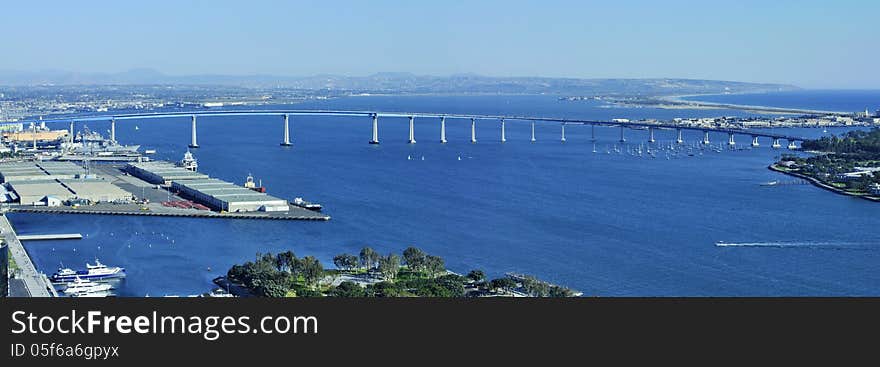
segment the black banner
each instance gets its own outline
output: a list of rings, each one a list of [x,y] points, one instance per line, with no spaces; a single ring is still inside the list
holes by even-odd
[[[607,298],[555,299],[400,299],[314,298],[272,299],[184,298],[102,299],[0,299],[3,366],[91,364],[102,360],[111,364],[180,361],[226,364],[275,361],[290,365],[307,362],[335,364],[349,363],[386,364],[460,363],[464,361],[521,362],[525,357],[546,360],[587,360],[601,354],[627,359],[638,355],[635,351],[661,351],[665,354],[712,350],[741,353],[746,345],[749,353],[791,345],[797,348],[822,347],[840,343],[853,350],[872,348],[880,322],[879,299],[682,299],[668,298],[646,299]]]

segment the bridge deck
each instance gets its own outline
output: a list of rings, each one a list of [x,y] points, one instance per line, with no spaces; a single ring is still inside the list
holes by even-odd
[[[374,116],[387,117],[407,117],[430,118],[465,119],[544,122],[579,125],[615,126],[643,128],[695,130],[747,135],[792,141],[803,141],[808,139],[801,136],[795,136],[748,129],[732,129],[710,128],[666,123],[624,122],[604,120],[575,119],[552,117],[509,115],[454,114],[396,111],[338,110],[312,110],[291,109],[287,110],[213,110],[139,113],[104,115],[88,115],[74,116],[61,119],[45,119],[44,122],[101,121],[111,120],[163,118],[202,116],[271,116],[275,115],[330,116],[368,117]]]

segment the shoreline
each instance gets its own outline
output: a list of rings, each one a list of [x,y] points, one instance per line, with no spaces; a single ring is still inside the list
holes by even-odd
[[[841,195],[859,198],[875,202],[880,202],[880,197],[872,196],[868,194],[859,194],[850,192],[827,184],[813,177],[802,174],[781,169],[775,163],[768,166],[768,169],[780,173],[806,180],[815,186],[835,193]]]

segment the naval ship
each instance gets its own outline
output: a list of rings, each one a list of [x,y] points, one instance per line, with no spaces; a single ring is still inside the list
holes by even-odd
[[[91,131],[87,126],[83,126],[82,130],[75,134],[72,140],[63,144],[67,151],[76,154],[105,155],[138,153],[137,152],[141,145],[123,145],[109,139],[106,139],[98,132]]]

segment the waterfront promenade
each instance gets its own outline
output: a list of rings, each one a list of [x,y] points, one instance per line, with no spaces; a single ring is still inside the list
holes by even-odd
[[[0,217],[0,231],[2,235],[9,247],[9,254],[15,262],[17,266],[16,279],[19,279],[24,288],[22,296],[37,297],[57,297],[57,294],[48,279],[44,274],[38,272],[14,230],[11,223],[4,213]]]

